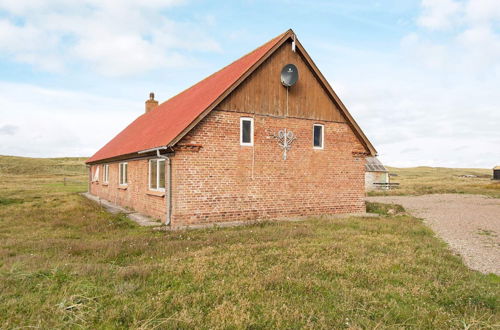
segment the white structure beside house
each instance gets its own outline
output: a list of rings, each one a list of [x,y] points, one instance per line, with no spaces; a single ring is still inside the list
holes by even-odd
[[[389,175],[388,171],[384,166],[378,159],[377,157],[366,157],[365,172],[365,187],[366,191],[381,189],[388,189],[390,185],[382,185],[390,183],[389,179]]]

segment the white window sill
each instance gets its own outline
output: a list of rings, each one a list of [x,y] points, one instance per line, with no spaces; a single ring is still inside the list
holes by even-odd
[[[147,195],[160,197],[164,197],[165,195],[165,191],[157,190],[150,190],[146,192]]]

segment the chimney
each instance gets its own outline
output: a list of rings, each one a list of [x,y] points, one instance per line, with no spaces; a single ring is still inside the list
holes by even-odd
[[[154,108],[158,106],[158,101],[154,100],[154,94],[152,91],[149,96],[149,98],[145,103],[145,112],[147,113],[154,109]]]

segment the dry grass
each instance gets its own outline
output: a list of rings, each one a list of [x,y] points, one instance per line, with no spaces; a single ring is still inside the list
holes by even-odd
[[[366,219],[311,220],[297,223],[266,223],[244,227],[173,232],[159,232],[135,226],[122,215],[112,216],[76,193],[87,189],[85,184],[62,186],[62,177],[73,173],[75,179],[85,180],[83,167],[65,166],[80,161],[71,159],[39,161],[43,169],[38,169],[36,162],[25,166],[24,160],[0,158],[0,199],[7,202],[0,203],[0,328],[34,327],[39,328],[286,328],[369,328],[384,327],[403,328],[494,328],[499,326],[498,291],[500,283],[498,277],[470,271],[418,220],[398,211],[400,215]],[[376,207],[383,214],[391,208]],[[18,167],[23,174],[17,174],[13,167]],[[57,171],[46,164],[55,163]]]
[[[492,176],[492,169],[460,169],[432,167],[398,168],[388,167],[389,173],[394,173],[398,175],[397,177],[391,177],[391,182],[400,182],[400,188],[388,191],[381,191],[371,192],[368,194],[372,196],[387,195],[418,195],[440,193],[480,194],[498,198],[500,198],[500,182],[491,180]],[[460,177],[464,175],[474,175],[478,177],[472,178]]]

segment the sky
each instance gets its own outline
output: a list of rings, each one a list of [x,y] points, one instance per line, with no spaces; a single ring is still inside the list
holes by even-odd
[[[500,0],[426,0],[276,1],[126,0],[0,0],[0,154],[37,157],[90,156],[142,113],[150,91],[155,93],[157,100],[164,101],[288,29],[292,28],[301,42],[377,150],[380,158],[387,165],[403,167],[421,166],[470,167],[490,168],[500,164]]]

